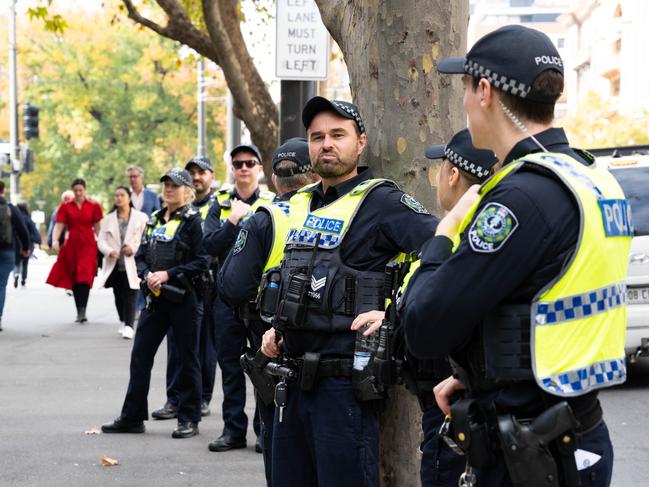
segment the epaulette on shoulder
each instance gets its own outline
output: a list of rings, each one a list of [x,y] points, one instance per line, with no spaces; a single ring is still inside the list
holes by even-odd
[[[274,200],[276,196],[274,192],[262,190],[259,194],[259,198],[270,201],[272,201]]]

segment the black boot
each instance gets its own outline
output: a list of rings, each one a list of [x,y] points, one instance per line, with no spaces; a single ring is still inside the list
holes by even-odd
[[[75,322],[82,324],[86,323],[88,320],[86,316],[86,308],[78,308],[77,311],[77,318]]]

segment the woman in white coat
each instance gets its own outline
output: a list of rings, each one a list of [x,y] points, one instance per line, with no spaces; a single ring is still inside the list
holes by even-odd
[[[134,257],[140,244],[141,240],[148,218],[146,214],[135,209],[132,203],[130,189],[121,185],[114,192],[114,208],[102,219],[98,242],[98,247],[104,256],[101,275],[98,281],[98,286],[112,287],[119,318],[122,323],[119,330],[123,338],[132,340],[134,333],[133,326],[136,308],[136,297],[140,281],[138,277]]]

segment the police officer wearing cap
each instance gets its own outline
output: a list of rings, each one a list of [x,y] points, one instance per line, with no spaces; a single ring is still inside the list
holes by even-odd
[[[260,190],[258,180],[262,168],[260,151],[252,143],[236,146],[230,153],[234,186],[230,188],[223,188],[216,192],[217,203],[210,208],[205,224],[204,246],[211,256],[220,262],[224,261],[230,249],[246,235],[239,232],[244,221],[252,215],[257,207],[264,202],[272,202],[275,196],[272,192]],[[222,411],[224,428],[221,436],[209,444],[210,451],[220,452],[238,448],[245,448],[248,419],[244,411],[246,399],[246,386],[245,377],[239,361],[242,348],[246,345],[248,337],[247,330],[235,314],[232,308],[221,299],[217,291],[212,310],[217,342],[217,361],[222,373],[223,399]],[[257,439],[256,450],[261,452],[259,436],[260,430],[258,415],[255,414],[253,425]]]
[[[290,200],[289,227],[281,270],[281,302],[271,330],[264,335],[262,349],[265,355],[275,358],[283,348],[283,359],[295,367],[297,380],[288,380],[285,400],[276,409],[273,436],[272,485],[378,486],[378,422],[376,402],[356,398],[351,377],[356,335],[349,327],[359,313],[379,308],[384,300],[383,284],[386,264],[400,253],[416,251],[435,231],[437,220],[418,202],[398,189],[391,181],[372,178],[370,169],[357,167],[366,143],[365,128],[357,107],[350,103],[315,96],[304,106],[302,117],[307,133],[311,163],[323,181],[298,191]],[[276,342],[278,332],[282,339]]]
[[[624,333],[625,329],[624,283],[632,229],[623,193],[611,175],[592,166],[592,156],[571,148],[563,130],[552,127],[554,104],[563,90],[563,66],[559,54],[545,34],[522,26],[505,26],[481,38],[465,57],[440,61],[439,72],[462,74],[465,90],[464,105],[474,146],[493,151],[504,166],[478,190],[468,192],[439,224],[435,237],[422,249],[420,268],[408,286],[403,314],[407,342],[412,353],[421,358],[449,357],[456,373],[435,387],[437,403],[452,419],[447,438],[466,453],[467,465],[463,478],[464,485],[478,484],[482,486],[521,485],[609,486],[611,478],[613,451],[596,390],[625,381]],[[606,216],[614,212],[622,216],[615,222]]]
[[[406,350],[404,357],[398,357],[402,364],[401,371],[404,382],[409,391],[417,396],[422,412],[423,441],[421,445],[422,455],[420,473],[422,487],[456,487],[465,466],[464,458],[452,450],[438,434],[444,421],[444,415],[436,404],[432,388],[452,373],[447,359],[425,360],[418,359]],[[440,144],[429,147],[425,152],[426,158],[443,160],[437,175],[437,196],[439,205],[446,211],[450,211],[472,185],[484,183],[496,168],[497,160],[492,151],[474,149],[467,128],[455,134],[447,144]],[[361,314],[353,321],[351,329],[358,330],[367,325],[366,336],[378,332],[386,315],[397,330],[403,330],[403,322],[400,312],[401,297],[405,291],[410,280],[419,266],[419,260],[413,260],[401,272],[404,277],[397,292],[396,309],[390,304],[385,312],[376,310]],[[395,335],[402,337],[401,331],[395,331]]]
[[[224,263],[218,278],[222,299],[234,308],[238,309],[238,314],[245,317],[244,322],[252,334],[253,351],[259,350],[262,335],[270,326],[260,319],[257,298],[262,274],[280,265],[282,259],[288,224],[289,199],[303,186],[316,182],[320,178],[312,171],[306,138],[291,138],[274,151],[272,160],[273,180],[278,196],[274,202],[262,204],[251,218],[244,223],[240,232],[247,235],[231,251]],[[257,405],[261,421],[261,444],[263,451],[267,485],[271,486],[271,452],[274,406],[272,400],[267,404],[257,394]]]
[[[197,284],[198,297],[200,302],[201,324],[199,358],[201,369],[202,394],[201,401],[201,415],[206,416],[210,414],[209,406],[212,396],[214,386],[216,367],[216,339],[211,310],[211,302],[213,298],[213,284],[209,274],[205,273]],[[186,163],[185,170],[190,174],[196,197],[192,203],[192,208],[199,212],[202,222],[206,220],[208,211],[216,200],[212,186],[214,179],[213,169],[210,159],[204,156],[195,156]],[[171,327],[167,333],[167,368],[166,372],[167,390],[167,399],[164,406],[152,412],[152,417],[162,420],[176,418],[178,408],[178,389],[180,362]]]
[[[141,433],[145,431],[144,420],[148,419],[147,397],[155,354],[168,329],[172,327],[180,359],[178,409],[178,425],[172,434],[172,438],[187,438],[198,434],[198,423],[200,419],[201,384],[198,354],[198,337],[200,328],[199,303],[195,289],[196,278],[207,269],[210,257],[201,250],[202,234],[200,214],[190,206],[194,196],[191,177],[187,171],[175,168],[168,171],[162,178],[164,208],[152,214],[143,236],[143,241],[136,255],[138,274],[142,279],[147,295],[147,307],[141,314],[131,356],[129,384],[120,416],[112,422],[102,426],[103,433]]]

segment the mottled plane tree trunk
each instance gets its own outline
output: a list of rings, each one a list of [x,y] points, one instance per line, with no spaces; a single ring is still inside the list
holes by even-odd
[[[375,175],[392,179],[438,215],[441,211],[436,202],[436,175],[440,166],[425,159],[424,152],[426,146],[447,141],[454,132],[465,126],[465,116],[462,109],[462,87],[459,77],[441,76],[436,72],[437,61],[447,56],[465,54],[469,12],[467,0],[452,1],[438,0],[419,1],[373,0],[316,0],[324,23],[342,50],[350,77],[352,96],[362,115],[367,129],[369,146],[363,161],[372,168]],[[398,385],[393,390],[381,417],[381,485],[401,487],[419,485],[421,414],[416,399]]]

